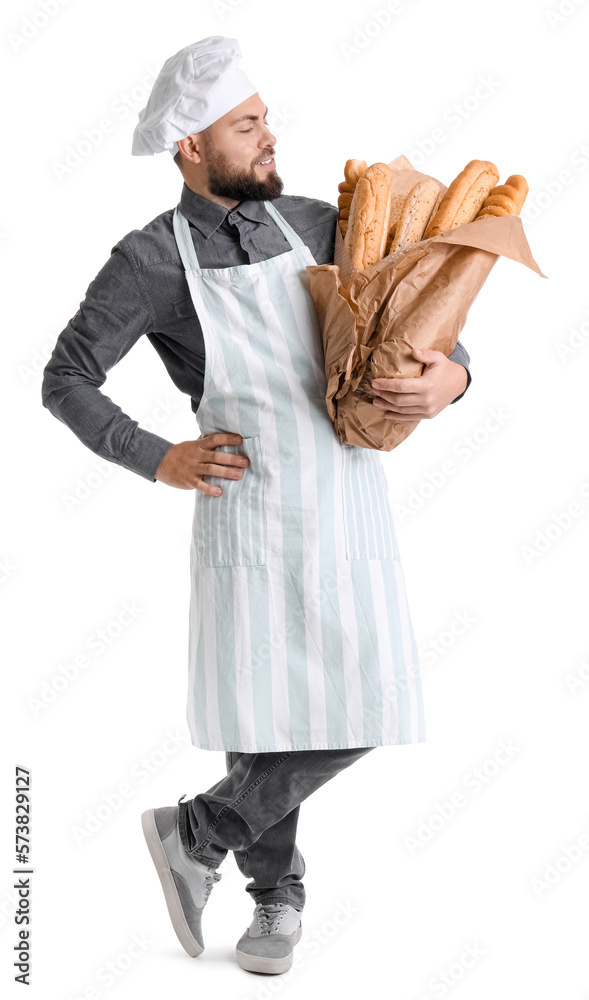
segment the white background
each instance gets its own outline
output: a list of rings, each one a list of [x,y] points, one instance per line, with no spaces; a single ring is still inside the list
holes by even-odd
[[[367,989],[395,998],[589,997],[586,959],[589,822],[585,789],[588,746],[589,649],[586,625],[589,462],[586,457],[588,376],[586,47],[589,3],[561,3],[406,0],[379,26],[385,3],[237,0],[230,3],[128,0],[47,0],[49,16],[32,0],[3,7],[3,189],[0,250],[5,282],[3,349],[2,607],[5,639],[0,898],[1,977],[18,996],[13,979],[13,772],[18,763],[33,772],[33,961],[31,995],[53,1000],[99,997],[211,996],[263,1000],[273,995],[354,998]],[[531,188],[522,218],[533,254],[548,278],[501,258],[474,304],[461,338],[471,356],[472,385],[465,396],[384,456],[422,666],[427,728],[426,744],[374,749],[302,805],[298,841],[307,863],[307,899],[296,969],[283,976],[258,977],[237,968],[234,944],[252,918],[252,904],[230,853],[204,916],[205,953],[190,960],[175,938],[140,828],[140,811],[204,791],[224,773],[224,755],[191,747],[185,722],[189,536],[194,494],[156,484],[98,459],[40,404],[41,371],[59,334],[118,239],[178,203],[182,180],[170,156],[131,157],[131,133],[149,92],[141,83],[178,49],[211,33],[239,38],[246,66],[269,110],[285,192],[335,201],[346,158],[389,161],[401,153],[448,184],[471,158],[492,159],[505,177],[523,172]],[[125,411],[173,442],[199,436],[188,398],[178,393],[146,339],[109,374],[105,390]],[[115,126],[77,166],[58,177],[66,152],[108,116]],[[96,631],[115,622],[126,601],[142,610],[102,654],[87,645]],[[41,710],[30,706],[85,651],[89,665]],[[125,781],[132,793],[81,841],[79,831]],[[134,934],[149,942],[138,958],[127,957]],[[125,118],[113,113],[132,92],[137,98]],[[161,399],[172,406],[170,417],[154,425]],[[169,731],[180,738],[177,752],[164,752]],[[87,496],[71,508],[67,501],[86,485]],[[444,141],[426,142],[437,128]]]

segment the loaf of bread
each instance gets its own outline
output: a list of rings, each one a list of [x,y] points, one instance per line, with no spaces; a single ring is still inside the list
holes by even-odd
[[[358,180],[366,170],[368,165],[366,161],[352,158],[347,161],[344,168],[345,183],[351,184],[354,188]]]
[[[338,197],[338,223],[342,237],[345,237],[348,224],[349,212],[353,195],[358,179],[367,168],[366,161],[352,158],[346,161],[344,169],[344,174],[345,180],[338,185],[339,196]]]
[[[426,176],[415,182],[415,170],[401,170],[393,175],[389,166],[381,161],[368,166],[365,160],[348,159],[344,168],[344,179],[338,186],[338,225],[349,257],[357,270],[364,270],[390,254],[407,249],[426,239],[444,234],[457,227],[481,218],[506,215],[519,215],[528,192],[528,185],[523,175],[511,175],[503,185],[498,185],[499,173],[494,163],[483,160],[471,160],[447,188],[437,180]]]
[[[425,239],[443,234],[459,226],[474,220],[489,193],[500,177],[495,165],[491,161],[471,160],[451,183],[440,202],[438,209],[432,217],[424,234]]]
[[[481,218],[489,216],[519,215],[529,189],[526,179],[521,175],[511,175],[504,184],[495,186],[488,194],[476,218]]]
[[[358,270],[362,270],[376,263],[384,256],[389,230],[391,199],[391,169],[386,163],[378,162],[368,167],[357,180],[349,210],[348,224],[344,239],[344,245],[354,265]]]
[[[389,245],[387,254],[404,249],[421,241],[429,221],[439,205],[444,191],[441,184],[433,178],[425,178],[420,180],[411,188],[404,201],[398,222],[394,228],[394,236]]]

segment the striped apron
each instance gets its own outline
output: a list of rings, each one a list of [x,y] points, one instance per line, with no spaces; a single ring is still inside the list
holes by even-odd
[[[310,250],[269,200],[265,209],[287,238],[292,250],[257,263],[223,268],[200,268],[187,220],[177,207],[173,217],[174,232],[195,310],[202,327],[206,355],[203,392],[196,419],[203,435],[222,432],[242,434],[243,443],[216,449],[249,456],[241,481],[210,475],[206,480],[224,490],[218,497],[196,490],[190,555],[189,684],[187,719],[193,745],[208,750],[267,752],[396,745],[426,740],[419,663],[381,453],[340,443],[325,407],[326,381],[322,343],[305,267],[316,263]]]

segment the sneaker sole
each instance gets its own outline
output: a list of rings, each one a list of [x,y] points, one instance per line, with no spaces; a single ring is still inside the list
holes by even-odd
[[[287,971],[291,968],[293,960],[293,952],[286,956],[279,958],[273,958],[254,955],[239,951],[236,947],[236,954],[238,965],[246,971],[268,973],[282,973]],[[294,944],[298,943],[302,934],[302,922],[297,929]]]
[[[163,890],[168,911],[175,933],[184,950],[192,957],[196,957],[201,954],[204,949],[193,936],[185,917],[165,851],[161,842],[155,821],[154,808],[141,813],[141,820],[144,836],[158,875]]]

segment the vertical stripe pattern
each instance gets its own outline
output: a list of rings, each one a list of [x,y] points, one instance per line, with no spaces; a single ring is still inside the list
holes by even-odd
[[[304,268],[315,262],[307,247],[270,202],[264,202],[268,212],[290,242],[292,250],[259,263],[219,269],[200,269],[186,218],[176,209],[173,226],[194,305],[202,326],[206,356],[204,388],[197,416],[202,435],[219,431],[242,434],[243,444],[221,448],[251,458],[240,480],[211,476],[206,480],[223,488],[220,498],[195,491],[190,568],[189,676],[187,716],[193,744],[204,749],[256,752],[390,745],[425,741],[422,693],[416,644],[406,598],[386,478],[379,452],[340,444],[326,410],[323,349]]]

